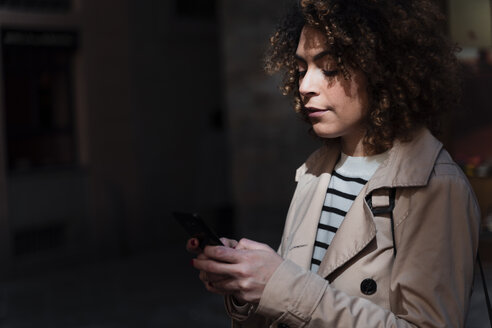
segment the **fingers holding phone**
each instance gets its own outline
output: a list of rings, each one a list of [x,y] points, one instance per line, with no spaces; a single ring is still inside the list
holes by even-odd
[[[199,245],[199,241],[197,238],[191,237],[193,238],[188,239],[186,245],[186,249],[189,253],[196,254],[196,255],[203,254],[203,249],[201,249]],[[234,248],[238,245],[238,241],[234,240],[235,239],[230,239],[223,237],[219,239],[224,245],[225,246],[230,248]]]
[[[283,261],[283,260],[272,248],[265,244],[243,238],[234,249],[222,247],[207,247],[201,255],[193,262],[193,266],[206,274],[202,276],[208,290],[215,293],[232,295],[241,302],[258,303],[265,287],[274,272]],[[227,278],[211,282],[210,280],[211,275],[218,275]]]
[[[210,227],[202,220],[197,213],[173,212],[174,216],[183,228],[188,232],[191,237],[186,244],[186,250],[191,253],[197,255],[196,260],[201,261],[227,264],[227,259],[213,259],[205,254],[205,248],[208,252],[210,248],[221,247],[226,249],[229,248],[235,249],[237,247],[241,248],[242,246],[235,240],[223,237],[219,239]],[[205,270],[200,270],[199,277],[204,284],[207,290],[215,293],[219,293],[223,294],[223,290],[216,289],[214,286],[218,284],[222,285],[234,278],[231,275],[218,273],[208,272]],[[219,253],[222,253],[219,249]]]
[[[203,251],[199,246],[199,242],[197,238],[191,237],[193,238],[188,239],[187,243],[186,244],[186,250],[190,253],[195,254],[199,254],[203,253]]]
[[[235,239],[230,239],[223,237],[219,239],[221,240],[221,241],[224,245],[225,246],[231,248],[236,248],[238,244],[238,241],[234,240]]]
[[[213,287],[215,283],[223,282],[226,280],[231,279],[231,276],[227,275],[218,274],[212,273],[208,273],[200,269],[199,278],[204,284],[207,290],[216,292]],[[201,249],[196,247],[197,241],[192,241],[193,238],[188,241],[187,245],[187,249],[189,249],[189,245],[193,242],[195,246],[191,249],[191,253],[199,254],[195,259],[202,260],[211,260]],[[234,248],[238,245],[238,241],[222,237],[220,239],[224,246],[230,248]],[[214,246],[206,246],[209,247],[216,247]]]

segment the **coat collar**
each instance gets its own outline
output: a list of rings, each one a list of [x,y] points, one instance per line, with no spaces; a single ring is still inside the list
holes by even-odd
[[[366,195],[379,188],[408,187],[415,187],[427,185],[436,160],[442,148],[442,144],[426,129],[420,129],[410,142],[395,141],[394,145],[389,151],[389,155],[387,160],[383,162],[367,184]]]
[[[364,198],[375,189],[383,188],[423,186],[427,184],[437,157],[442,148],[442,144],[426,129],[421,129],[410,142],[402,142],[396,141],[389,153],[388,159],[383,162],[373,176],[359,194],[348,212],[330,245],[320,266],[318,274],[325,277],[347,262],[367,246],[377,233],[372,214]],[[339,147],[324,147],[308,159],[304,165],[298,170],[296,178],[310,178],[308,189],[315,188],[317,193],[325,191],[328,185],[332,170],[340,153]],[[308,245],[303,256],[311,259],[319,216],[324,200],[324,194],[314,196],[310,201],[302,221],[298,228],[306,233],[296,236],[305,240],[296,240],[293,245],[305,242],[304,245]],[[309,269],[309,262],[302,263],[305,268]]]
[[[378,188],[406,187],[414,187],[426,185],[432,172],[434,164],[442,148],[442,143],[437,140],[427,128],[422,128],[414,134],[412,140],[408,142],[404,142],[396,140],[393,146],[389,151],[389,156],[381,165],[367,184],[366,194],[367,194]],[[324,173],[330,174],[340,155],[340,145],[337,143],[331,143],[326,145],[309,157],[305,164],[298,169],[296,173],[296,181],[299,181],[300,177],[305,174],[309,174],[315,176],[319,176]]]

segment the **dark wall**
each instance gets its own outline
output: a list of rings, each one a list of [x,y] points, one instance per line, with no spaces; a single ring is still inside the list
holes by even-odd
[[[297,118],[289,99],[282,96],[279,90],[279,76],[270,77],[262,70],[262,60],[271,34],[277,21],[288,2],[279,0],[265,2],[259,0],[243,1],[223,0],[221,7],[223,42],[225,57],[225,79],[231,163],[231,182],[236,212],[237,237],[245,236],[252,239],[268,242],[275,247],[280,240],[284,220],[295,185],[294,179],[295,171],[318,145],[307,133],[308,126]]]
[[[145,221],[145,240],[172,242],[183,241],[182,235],[170,214],[172,210],[196,210],[210,216],[214,224],[230,205],[228,189],[228,159],[226,145],[221,70],[224,60],[220,52],[219,26],[213,0],[199,12],[179,5],[178,1],[135,1],[130,1],[130,43],[131,101],[137,148],[138,171],[141,182],[142,218],[136,219]]]
[[[55,195],[54,190],[73,200],[81,200],[61,215],[75,231],[71,242],[77,246],[75,253],[109,256],[184,242],[185,236],[170,214],[174,210],[199,211],[220,234],[237,238],[246,237],[274,244],[278,243],[291,196],[295,187],[294,173],[317,144],[307,134],[307,126],[297,118],[288,99],[284,98],[278,90],[279,77],[270,77],[262,70],[262,58],[276,21],[284,9],[285,1],[190,1],[88,0],[79,2],[70,13],[57,15],[59,29],[73,28],[80,34],[80,45],[75,53],[74,76],[74,114],[77,138],[78,166],[70,169],[81,182],[79,187],[65,179],[40,192],[46,195]],[[51,211],[41,218],[39,208],[31,206],[25,219],[25,227],[37,224],[44,225],[56,211]],[[38,28],[54,23],[52,16],[22,14],[24,25]],[[14,195],[10,203],[22,207],[26,193],[22,190]],[[37,201],[49,209],[57,209],[50,197]],[[21,178],[28,188],[40,178],[32,175]],[[77,193],[66,193],[57,186],[68,183]],[[17,22],[20,16],[6,12],[5,17]],[[51,175],[42,174],[43,179],[52,179]],[[8,220],[17,220],[10,212]]]

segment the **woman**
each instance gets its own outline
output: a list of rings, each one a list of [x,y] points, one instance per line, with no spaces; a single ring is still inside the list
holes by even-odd
[[[285,70],[284,92],[293,96],[296,109],[324,144],[297,170],[296,179],[298,184],[289,210],[278,254],[266,245],[245,239],[238,242],[223,238],[226,247],[208,247],[192,262],[209,291],[226,295],[226,306],[235,327],[463,327],[471,291],[474,261],[478,243],[479,209],[467,180],[437,139],[431,134],[437,132],[439,114],[450,109],[457,101],[457,62],[454,48],[442,34],[443,15],[428,0],[302,0],[278,28],[271,40],[271,50],[266,61],[268,71]],[[197,251],[197,241],[191,238],[186,247],[191,251]]]

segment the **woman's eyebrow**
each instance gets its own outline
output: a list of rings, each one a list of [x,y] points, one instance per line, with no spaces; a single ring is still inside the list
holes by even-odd
[[[327,50],[325,50],[317,54],[313,57],[313,61],[316,61],[326,56],[330,55],[330,52]],[[296,59],[304,63],[306,63],[306,60],[302,57],[296,53],[295,55],[294,55]]]
[[[316,61],[330,54],[328,50],[325,50],[321,52],[313,57],[313,60]]]

